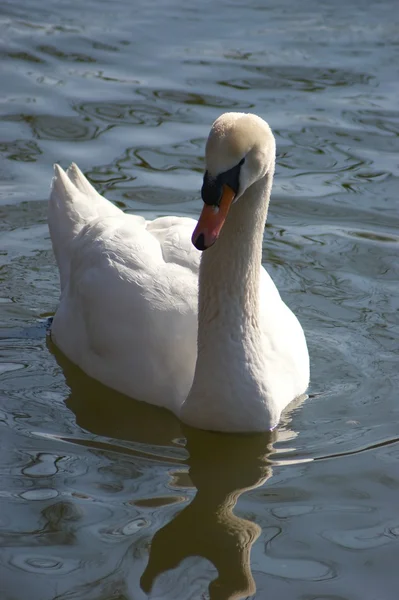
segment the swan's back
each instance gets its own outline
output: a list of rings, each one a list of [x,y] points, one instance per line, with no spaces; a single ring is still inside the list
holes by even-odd
[[[77,167],[73,164],[66,173],[56,165],[49,205],[49,228],[61,279],[61,301],[52,325],[52,336],[57,346],[87,373],[111,387],[139,399],[176,409],[188,393],[192,380],[196,359],[197,311],[197,277],[200,253],[191,244],[191,234],[195,223],[192,219],[176,217],[163,217],[150,222],[139,216],[126,214],[97,193]]]

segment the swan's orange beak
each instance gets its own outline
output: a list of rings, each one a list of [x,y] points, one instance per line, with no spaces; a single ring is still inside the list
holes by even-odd
[[[192,242],[195,247],[200,250],[205,250],[214,244],[219,235],[236,194],[226,183],[223,187],[223,191],[219,206],[204,204],[204,206],[197,224],[192,236]]]

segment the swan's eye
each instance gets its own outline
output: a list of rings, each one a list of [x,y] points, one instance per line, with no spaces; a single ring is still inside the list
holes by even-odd
[[[228,185],[236,195],[239,188],[239,180],[241,167],[245,161],[244,157],[235,167],[215,177],[211,177],[207,171],[205,172],[201,192],[202,198],[205,204],[219,206],[222,196],[224,185]]]
[[[207,170],[204,175],[203,183],[201,191],[201,195],[203,200],[206,204],[215,206],[219,206],[222,195],[223,187],[219,180],[220,176],[216,178],[210,177]]]

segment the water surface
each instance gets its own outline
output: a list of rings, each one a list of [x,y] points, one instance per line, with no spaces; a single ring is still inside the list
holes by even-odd
[[[0,371],[0,598],[6,600],[184,600],[241,598],[311,600],[397,600],[399,544],[398,323],[398,281],[399,22],[395,0],[367,3],[355,0],[249,2],[104,1],[8,0],[0,8],[2,68],[0,194],[1,226]],[[65,167],[75,160],[98,189],[123,209],[150,217],[165,214],[198,215],[204,144],[212,120],[227,110],[253,111],[267,119],[275,132],[278,149],[276,177],[264,242],[264,263],[307,331],[312,367],[310,399],[288,412],[276,433],[260,436],[223,436],[187,429],[167,412],[129,400],[92,381],[66,361],[46,339],[45,322],[58,306],[58,278],[46,224],[46,204],[54,161]]]

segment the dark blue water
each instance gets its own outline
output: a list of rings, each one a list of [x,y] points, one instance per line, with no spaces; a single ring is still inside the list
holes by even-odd
[[[246,598],[304,600],[397,600],[399,531],[398,275],[399,207],[399,15],[395,0],[367,3],[356,0],[248,2],[104,1],[9,0],[0,6],[2,77],[0,145],[0,297],[0,600],[181,600]],[[269,121],[277,137],[278,165],[264,242],[264,263],[305,328],[311,353],[312,381],[309,400],[289,411],[274,435],[246,437],[209,434],[184,428],[167,412],[126,399],[90,380],[59,355],[46,338],[45,319],[55,311],[60,287],[46,224],[46,205],[54,162],[77,162],[96,187],[125,210],[146,215],[178,214],[199,215],[204,142],[213,120],[225,110],[252,111]]]

